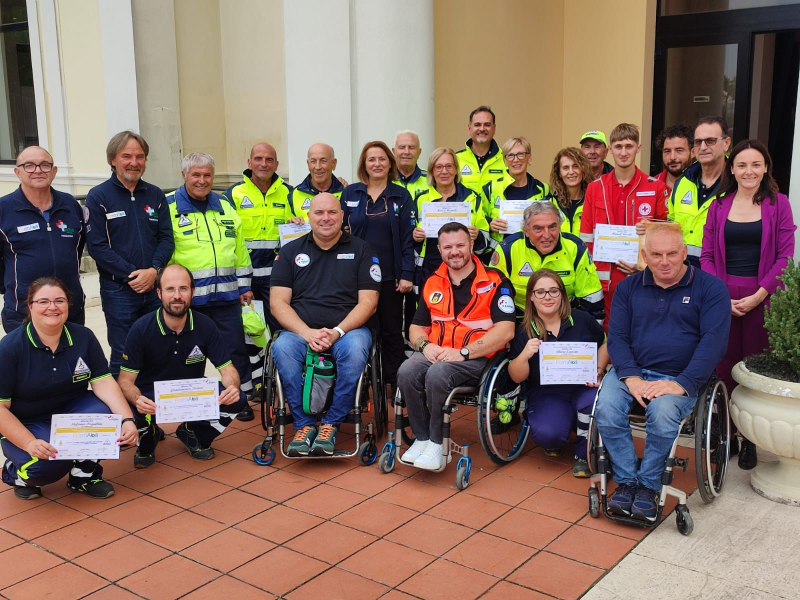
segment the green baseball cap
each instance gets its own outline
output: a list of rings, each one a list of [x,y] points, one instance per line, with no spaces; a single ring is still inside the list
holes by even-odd
[[[592,139],[598,141],[602,143],[607,147],[608,145],[605,133],[601,131],[597,130],[592,130],[587,132],[582,135],[579,143],[581,144],[587,139]]]

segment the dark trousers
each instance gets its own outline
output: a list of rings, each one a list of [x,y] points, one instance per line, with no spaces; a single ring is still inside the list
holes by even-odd
[[[27,316],[27,312],[18,312],[4,306],[0,315],[3,327],[7,334],[23,325],[24,320]],[[71,306],[69,312],[68,321],[82,325],[85,325],[85,313],[84,306],[81,299],[81,304]]]
[[[382,343],[383,370],[386,383],[395,385],[397,381],[397,371],[405,359],[405,352],[403,334],[403,305],[404,295],[396,291],[396,285],[394,280],[382,281],[376,314]]]
[[[231,405],[220,405],[220,416],[219,420],[192,421],[183,423],[189,431],[194,432],[202,449],[209,448],[214,439],[220,435],[236,416],[247,404],[246,395],[241,391],[239,400]],[[138,452],[143,455],[153,454],[155,450],[156,420],[154,415],[144,415],[138,412],[134,405],[132,409],[140,437]],[[221,394],[224,388],[220,381],[219,388]]]
[[[573,424],[577,422],[577,431],[578,439],[574,447],[574,455],[585,460],[587,455],[586,441],[592,406],[598,388],[575,385],[560,385],[558,386],[539,386],[528,393],[528,405],[526,417],[531,429],[531,438],[538,445],[544,448],[561,448],[567,443]]]
[[[75,482],[78,486],[92,479],[102,478],[102,468],[97,460],[42,460],[32,457],[24,450],[19,448],[3,437],[0,444],[6,460],[2,472],[2,481],[11,486],[39,487],[56,482],[69,473],[70,480]],[[63,406],[58,414],[86,414],[91,413],[110,414],[110,409],[89,390]],[[26,419],[21,422],[37,439],[49,440],[52,416],[48,416],[37,419]]]
[[[197,311],[207,316],[214,321],[227,346],[231,359],[239,374],[241,382],[241,390],[246,393],[250,393],[253,388],[251,380],[251,364],[246,345],[241,312],[241,306],[238,301],[235,303],[213,306],[192,307]]]
[[[409,340],[409,330],[417,309],[417,305],[419,298],[419,294],[414,292],[413,290],[403,295],[404,299],[404,320],[403,335],[408,342],[408,346],[412,348],[413,340]]]
[[[443,418],[442,408],[451,390],[456,387],[477,385],[487,359],[482,358],[459,362],[445,362],[431,363],[421,352],[417,352],[402,364],[398,372],[398,385],[406,405],[409,421],[415,437],[422,441],[429,440],[440,445],[443,440],[442,432]]]
[[[107,338],[111,351],[109,364],[112,374],[116,377],[119,373],[122,357],[127,336],[133,323],[141,317],[156,310],[161,304],[155,289],[142,294],[137,293],[127,284],[100,277],[100,292],[101,302],[107,326]]]

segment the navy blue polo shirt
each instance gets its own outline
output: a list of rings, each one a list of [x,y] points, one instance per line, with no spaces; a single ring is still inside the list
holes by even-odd
[[[641,377],[643,368],[674,377],[689,396],[695,396],[699,387],[705,383],[726,353],[731,319],[730,295],[725,285],[720,279],[693,266],[689,266],[678,284],[665,288],[656,285],[649,267],[628,277],[616,287],[610,313],[608,350],[618,378]]]
[[[86,391],[89,383],[111,376],[106,358],[97,339],[91,330],[78,324],[65,325],[56,352],[43,344],[31,322],[27,322],[4,337],[0,342],[0,402],[11,402],[10,410],[20,421],[46,418],[60,411],[62,407]]]
[[[283,287],[292,289],[291,306],[306,325],[312,328],[335,327],[347,316],[358,303],[358,291],[363,290],[380,291],[382,276],[379,260],[368,243],[343,231],[340,238],[331,248],[324,250],[316,245],[312,232],[296,239],[281,248],[274,264],[271,279],[271,287]]]
[[[547,342],[596,342],[598,349],[605,341],[605,336],[602,326],[587,312],[577,309],[573,309],[569,318],[562,321],[558,336],[549,331],[547,333]],[[521,326],[517,328],[515,336],[510,345],[510,359],[518,358],[530,338],[524,327]],[[539,356],[537,352],[528,360],[529,366],[529,375],[527,381],[528,391],[540,385]]]
[[[138,374],[136,385],[143,396],[153,399],[153,382],[161,381],[201,378],[205,376],[205,364],[207,359],[219,370],[231,364],[230,355],[217,327],[211,319],[203,314],[189,309],[183,331],[178,333],[170,329],[163,320],[162,309],[157,310],[140,318],[133,324],[127,338],[122,358],[121,370]]]
[[[83,310],[84,300],[79,274],[80,259],[85,241],[84,213],[77,201],[71,195],[52,189],[52,204],[46,216],[26,199],[21,187],[0,199],[0,249],[2,256],[0,267],[0,276],[5,308],[23,314],[28,312],[25,302],[30,284],[37,278],[45,276],[55,276],[63,281],[73,296],[68,318],[73,319]]]

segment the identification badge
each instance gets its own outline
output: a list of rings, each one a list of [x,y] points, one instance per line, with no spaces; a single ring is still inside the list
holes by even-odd
[[[18,234],[19,233],[24,233],[32,231],[39,230],[41,226],[37,223],[33,223],[31,224],[17,227]]]
[[[355,258],[355,255],[352,253],[341,253],[337,255],[337,259],[351,260]]]
[[[107,213],[106,216],[107,220],[112,220],[117,218],[126,217],[126,213],[123,209],[122,211],[118,211],[110,213]]]
[[[348,207],[353,208],[358,206],[360,202],[356,201],[347,201],[346,204]]]
[[[650,191],[646,191],[636,192],[636,196],[655,196],[655,192],[656,191],[652,190]]]

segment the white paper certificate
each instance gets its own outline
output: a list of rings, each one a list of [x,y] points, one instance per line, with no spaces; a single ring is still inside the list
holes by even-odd
[[[540,380],[540,385],[553,385],[597,383],[597,344],[593,342],[541,342],[538,352],[539,356]]]
[[[500,212],[499,213],[499,218],[507,221],[508,225],[506,230],[502,233],[510,234],[518,232],[522,229],[524,210],[531,204],[531,200],[501,200],[499,203]]]
[[[594,242],[592,260],[602,262],[616,263],[619,259],[634,264],[638,262],[639,247],[639,237],[634,226],[627,226],[605,225],[595,225]]]
[[[119,459],[119,448],[117,441],[121,434],[121,416],[105,414],[56,414],[52,416],[50,438],[50,444],[59,451],[55,460]]]
[[[306,222],[300,225],[292,223],[282,224],[278,226],[279,232],[280,245],[283,246],[289,242],[311,231],[310,223]]]
[[[219,419],[219,397],[218,378],[199,378],[193,379],[154,382],[154,391],[156,407],[156,422],[161,423],[171,423],[202,420],[214,420]]]
[[[448,222],[458,222],[468,227],[471,226],[471,207],[469,202],[423,202],[421,210],[422,227],[427,237],[437,238],[439,229]]]

